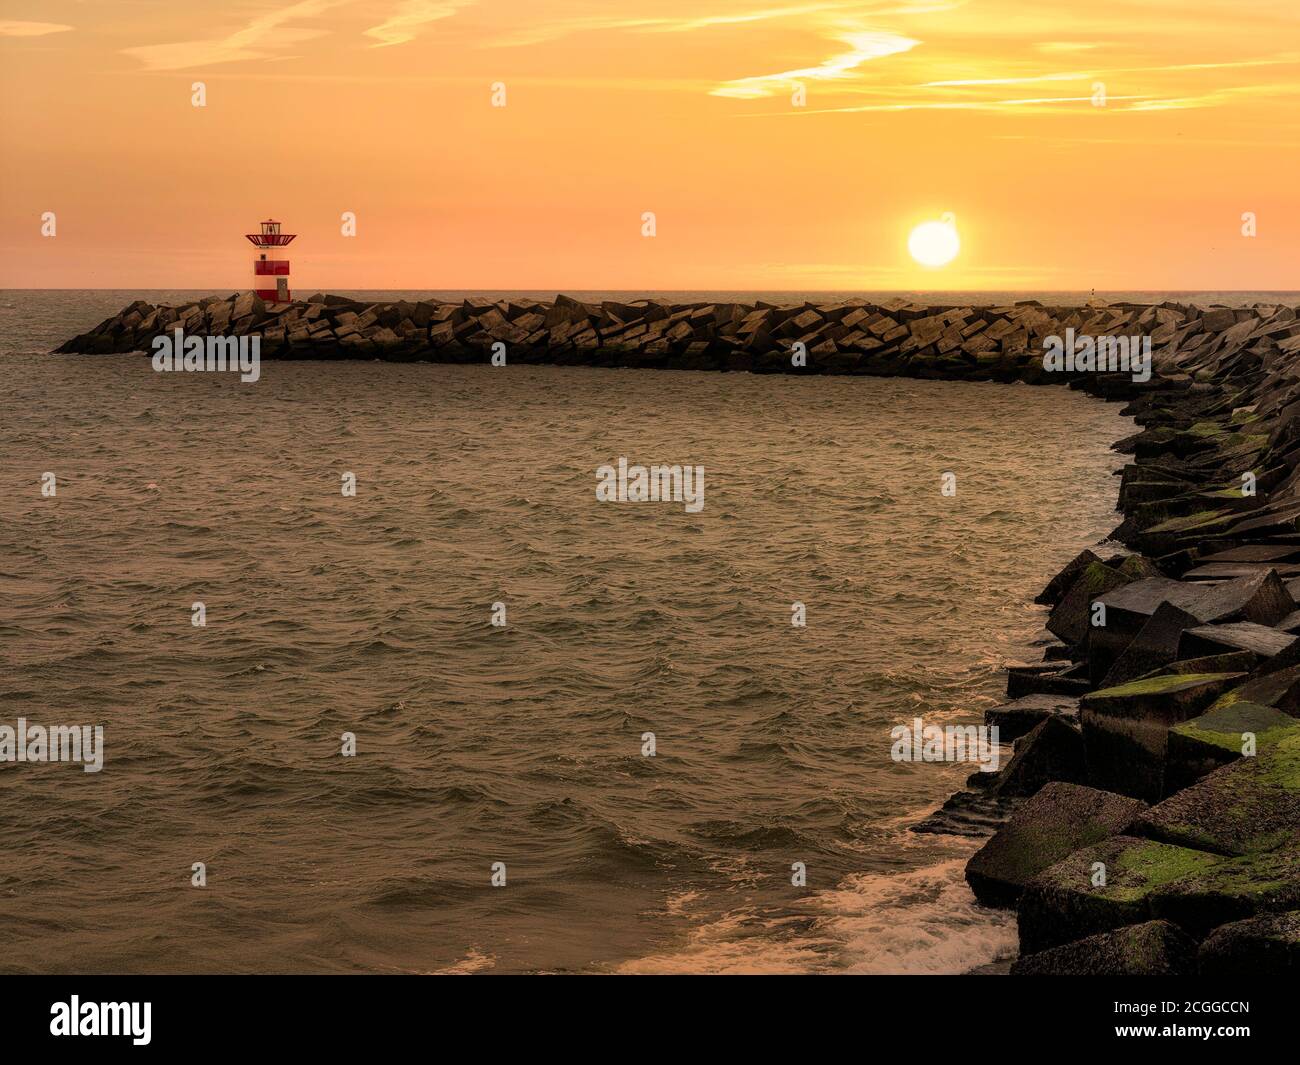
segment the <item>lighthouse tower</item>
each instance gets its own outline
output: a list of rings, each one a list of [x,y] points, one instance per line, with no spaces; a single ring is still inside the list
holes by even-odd
[[[267,220],[260,224],[261,233],[245,235],[257,250],[258,255],[254,262],[254,275],[252,287],[258,297],[269,302],[289,302],[291,298],[289,286],[290,263],[282,249],[295,239],[296,234],[282,234],[279,221]]]

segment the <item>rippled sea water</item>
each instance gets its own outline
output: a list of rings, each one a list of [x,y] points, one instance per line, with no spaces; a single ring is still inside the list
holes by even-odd
[[[219,374],[154,374],[146,357],[47,356],[48,349],[118,309],[136,293],[6,293],[0,304],[0,723],[104,724],[105,767],[0,763],[0,970],[25,972],[594,971],[960,972],[1014,949],[1013,919],[976,906],[961,877],[971,842],[905,831],[958,786],[972,766],[892,763],[888,730],[900,721],[973,722],[1000,696],[1004,662],[1036,659],[1044,612],[1029,602],[1054,570],[1116,525],[1113,441],[1132,430],[1117,409],[1061,388],[850,378],[350,362],[266,362],[257,385]],[[631,462],[703,464],[706,506],[597,503],[595,469],[626,454]],[[808,887],[791,886],[791,863],[807,863]],[[792,602],[806,603],[808,627],[791,627]],[[191,887],[192,863],[207,863],[208,886]],[[43,472],[57,474],[58,496],[41,497]],[[945,471],[958,475],[955,499],[938,491]],[[342,733],[356,734],[357,757],[340,756]],[[357,474],[356,498],[341,495],[342,473]],[[506,863],[507,886],[490,886],[494,862]],[[495,602],[506,603],[507,627],[489,624]],[[207,627],[190,625],[196,601],[206,604]],[[642,757],[643,733],[655,733],[657,756]]]

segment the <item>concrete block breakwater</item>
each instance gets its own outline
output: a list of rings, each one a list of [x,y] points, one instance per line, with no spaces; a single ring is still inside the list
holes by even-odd
[[[264,357],[354,357],[487,363],[502,352],[513,362],[769,372],[869,374],[1042,383],[1058,381],[1125,404],[1140,430],[1114,446],[1130,458],[1120,476],[1118,508],[1124,517],[1108,542],[1071,560],[1037,598],[1046,609],[1043,661],[1007,670],[1007,702],[985,714],[1015,749],[996,772],[979,772],[916,830],[970,835],[986,841],[967,866],[967,879],[981,903],[1016,909],[1021,952],[1011,971],[1029,974],[1120,974],[1291,975],[1300,970],[1300,318],[1294,305],[1203,309],[1174,303],[1071,308],[1025,303],[996,307],[923,307],[902,301],[785,307],[750,304],[581,303],[561,296],[551,303],[358,303],[331,296],[269,307],[250,293],[172,308],[137,303],[58,349],[62,352],[149,352],[154,336],[179,327],[189,335],[261,335]],[[1103,372],[1076,346],[1079,338],[1138,337],[1151,353],[1151,375]],[[1046,371],[1044,353],[1069,335],[1075,371]]]
[[[1203,310],[1175,303],[1076,308],[1048,307],[1030,301],[1008,306],[925,307],[900,299],[871,304],[849,302],[826,306],[719,303],[669,304],[651,301],[584,303],[559,295],[553,302],[361,302],[319,293],[304,302],[268,304],[251,292],[174,307],[137,302],[60,348],[59,352],[118,353],[149,350],[155,337],[181,328],[186,335],[259,336],[262,358],[349,358],[474,362],[486,360],[701,370],[918,376],[951,379],[1045,382],[1097,368],[1083,351],[1061,354],[1061,337],[1073,340],[1149,338],[1152,351],[1244,348],[1255,327],[1281,314],[1277,309]],[[1070,369],[1044,369],[1044,352]],[[1103,349],[1095,361],[1107,365]]]

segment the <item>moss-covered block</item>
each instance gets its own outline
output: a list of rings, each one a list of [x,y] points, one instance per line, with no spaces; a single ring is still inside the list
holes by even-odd
[[[1080,705],[1088,783],[1095,787],[1150,801],[1158,801],[1164,794],[1164,772],[1168,729],[1197,715],[1244,675],[1231,673],[1156,675],[1083,696]]]
[[[1203,877],[1228,859],[1212,854],[1130,836],[1120,836],[1079,849],[1034,877],[1025,887],[1017,909],[1021,954],[1030,954],[1119,927],[1153,919],[1151,900],[1156,889],[1185,879]]]
[[[1300,848],[1292,847],[1222,860],[1211,868],[1190,873],[1154,887],[1149,896],[1150,915],[1172,921],[1199,939],[1223,924],[1262,914],[1300,909]]]
[[[1184,693],[1197,689],[1207,682],[1220,682],[1232,677],[1227,674],[1182,674],[1158,675],[1136,680],[1110,688],[1099,690],[1088,697],[1093,706],[1105,702],[1131,699],[1136,696],[1153,697],[1157,696],[1178,698]]]
[[[1181,534],[1196,531],[1206,531],[1217,525],[1227,525],[1236,515],[1232,510],[1218,509],[1195,511],[1191,514],[1173,518],[1145,531],[1154,534]]]
[[[1203,976],[1240,977],[1248,978],[1300,976],[1300,910],[1245,919],[1218,927],[1201,945],[1198,954],[1198,973]]]
[[[1151,920],[1169,920],[1198,940],[1224,924],[1260,915],[1289,912],[1300,908],[1300,849],[1294,846],[1231,858],[1179,846],[1127,836],[1121,836],[1078,850],[1030,880],[1021,897],[1018,912],[1022,954],[1034,953],[1108,930]],[[1099,882],[1099,869],[1104,869],[1104,883]]]
[[[1004,826],[969,860],[964,874],[977,898],[988,906],[1013,906],[1030,879],[1081,847],[1121,834],[1147,806],[1140,801],[1072,783],[1054,782],[1047,784],[1013,814]]]
[[[1279,709],[1243,700],[1234,700],[1220,706],[1221,698],[1204,714],[1175,726],[1170,730],[1167,741],[1165,772],[1165,791],[1170,794],[1180,791],[1211,772],[1240,758],[1245,753],[1273,745],[1300,728],[1300,721]]]
[[[1018,959],[1011,967],[1011,975],[1054,976],[1105,976],[1136,975],[1151,976],[1190,975],[1196,970],[1196,944],[1178,927],[1167,921],[1152,921],[1091,936]]]
[[[1107,592],[1130,582],[1130,578],[1116,569],[1099,562],[1091,562],[1080,570],[1069,589],[1052,610],[1046,624],[1047,629],[1067,644],[1077,645],[1088,635],[1090,606],[1093,600]]]
[[[1257,753],[1250,757],[1241,757],[1159,803],[1137,819],[1135,831],[1150,838],[1227,855],[1244,855],[1286,848],[1300,849],[1300,728],[1282,726],[1274,720],[1274,728],[1265,729],[1266,743],[1256,738]],[[1247,704],[1238,703],[1215,713],[1227,715]],[[1201,731],[1202,743],[1209,744],[1216,733]],[[1267,724],[1261,716],[1254,719]]]

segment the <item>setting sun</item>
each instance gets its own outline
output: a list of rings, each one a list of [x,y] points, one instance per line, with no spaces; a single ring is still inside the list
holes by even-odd
[[[939,267],[950,263],[960,251],[960,242],[952,215],[945,215],[941,220],[923,223],[913,229],[908,240],[908,248],[911,255],[919,264],[929,267]]]

